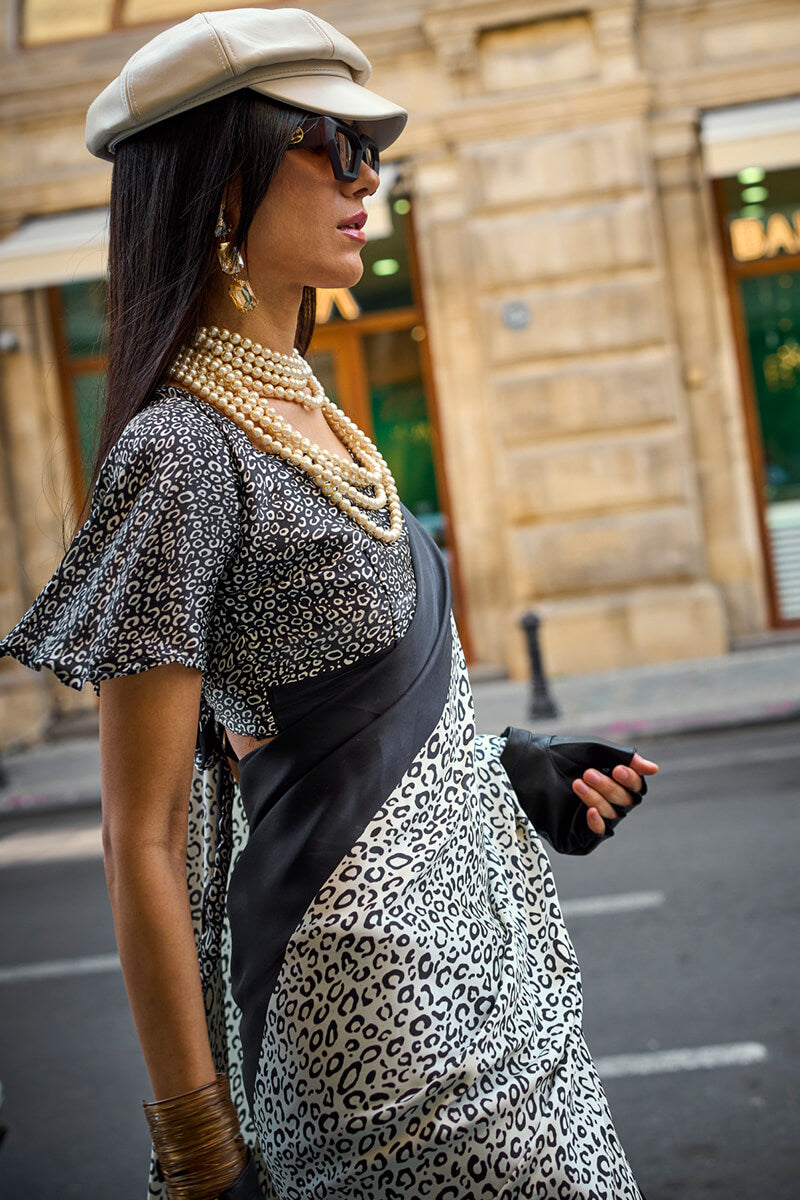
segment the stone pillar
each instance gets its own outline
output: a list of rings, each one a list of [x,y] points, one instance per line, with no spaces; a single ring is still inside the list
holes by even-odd
[[[506,574],[502,517],[495,485],[503,466],[495,460],[497,442],[490,429],[493,417],[483,360],[483,334],[470,252],[470,231],[466,220],[465,189],[458,157],[444,153],[416,159],[411,176],[421,277],[438,401],[440,431],[473,651],[479,662],[500,663],[505,659],[504,628],[507,617]]]
[[[63,555],[74,498],[67,454],[62,400],[50,332],[45,293],[29,292],[0,296],[0,327],[16,344],[0,357],[0,430],[2,434],[2,484],[0,498],[0,628],[5,635],[21,617],[50,576]],[[62,713],[96,706],[95,694],[86,688],[82,694],[63,687],[47,670],[37,674],[7,658],[0,660],[0,747],[36,741]]]
[[[696,112],[689,110],[661,116],[652,124],[651,137],[663,223],[675,332],[680,352],[683,380],[687,394],[692,456],[697,478],[709,573],[723,595],[733,636],[763,630],[768,623],[766,584],[756,518],[758,499],[754,493],[734,344],[712,199],[701,159]]]

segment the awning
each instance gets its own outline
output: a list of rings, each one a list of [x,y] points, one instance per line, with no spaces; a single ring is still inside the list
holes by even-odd
[[[701,117],[701,136],[704,160],[709,175],[713,177],[729,177],[747,167],[756,166],[769,170],[800,166],[800,97],[707,111]]]
[[[106,272],[108,237],[108,209],[103,207],[29,219],[0,242],[0,292],[34,289],[54,285],[102,278]]]

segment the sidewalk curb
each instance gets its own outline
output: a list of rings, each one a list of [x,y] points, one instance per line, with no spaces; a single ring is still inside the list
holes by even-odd
[[[618,741],[622,738],[639,737],[657,738],[699,735],[771,724],[778,724],[800,719],[800,705],[786,704],[775,705],[757,712],[709,714],[686,719],[681,717],[656,719],[622,720],[609,723],[598,722],[589,726],[570,726],[569,733],[582,736],[596,735],[607,740]]]

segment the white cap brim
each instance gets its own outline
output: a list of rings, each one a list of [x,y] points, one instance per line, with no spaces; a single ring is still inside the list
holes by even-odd
[[[248,84],[252,90],[267,97],[279,100],[298,108],[331,116],[356,121],[363,132],[374,141],[379,150],[384,150],[398,138],[406,124],[408,115],[403,108],[339,74],[319,73],[315,74],[283,75],[279,78]]]

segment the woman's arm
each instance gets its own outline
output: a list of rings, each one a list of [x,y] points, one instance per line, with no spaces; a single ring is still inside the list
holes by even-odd
[[[210,1083],[216,1078],[207,1032],[198,963],[192,928],[186,878],[187,821],[202,672],[174,663],[100,683],[100,733],[104,861],[117,941],[128,996],[155,1098],[171,1098]]]

